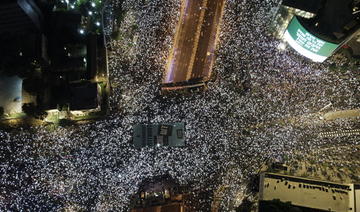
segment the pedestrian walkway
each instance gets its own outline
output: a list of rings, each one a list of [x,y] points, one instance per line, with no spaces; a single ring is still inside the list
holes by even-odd
[[[319,137],[330,137],[343,136],[356,135],[360,135],[360,129],[352,129],[348,130],[342,130],[326,132],[319,133]]]
[[[340,118],[351,118],[360,117],[360,109],[356,109],[352,110],[345,110],[339,111],[329,112],[323,115],[324,120],[329,121],[334,120]]]

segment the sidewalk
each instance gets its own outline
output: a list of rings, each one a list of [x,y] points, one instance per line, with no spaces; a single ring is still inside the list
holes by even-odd
[[[323,115],[324,120],[329,121],[334,120],[340,118],[351,118],[360,117],[360,109],[356,109],[352,110],[346,110],[331,112],[329,112]]]

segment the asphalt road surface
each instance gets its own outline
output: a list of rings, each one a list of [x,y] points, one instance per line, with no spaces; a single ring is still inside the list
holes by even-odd
[[[210,78],[214,58],[214,54],[216,47],[218,33],[225,0],[183,0],[181,10],[180,19],[177,26],[174,42],[174,45],[170,53],[166,70],[163,80],[163,84],[171,83],[175,83],[187,81],[193,79],[202,79],[204,82]]]

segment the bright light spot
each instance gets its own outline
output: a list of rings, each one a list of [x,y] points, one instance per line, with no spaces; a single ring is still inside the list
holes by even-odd
[[[92,7],[95,7],[96,5],[93,1],[91,4]]]
[[[156,144],[157,147],[160,147],[160,144]]]
[[[96,22],[96,24],[95,22],[96,26],[100,26],[100,22]]]
[[[84,34],[84,30],[82,29],[80,29],[79,32],[80,34]]]
[[[73,9],[76,7],[73,5],[70,6],[72,10]]]
[[[89,11],[88,14],[91,15],[94,13],[91,11]]]
[[[285,43],[281,43],[278,45],[278,49],[282,51],[286,49],[286,44]]]
[[[86,58],[83,58],[83,62],[86,63],[87,62]]]
[[[68,5],[69,1],[69,0],[65,0],[65,1]]]

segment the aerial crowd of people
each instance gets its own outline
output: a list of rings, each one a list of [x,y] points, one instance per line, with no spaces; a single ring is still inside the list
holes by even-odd
[[[52,129],[42,126],[10,131],[0,130],[0,210],[8,211],[55,211],[61,209],[95,211],[122,211],[128,209],[130,196],[138,191],[138,187],[142,180],[167,174],[183,185],[189,185],[190,192],[194,192],[194,203],[199,211],[206,211],[211,203],[211,198],[201,198],[196,196],[197,191],[214,191],[225,184],[227,189],[222,206],[226,208],[230,207],[248,179],[257,174],[261,165],[275,160],[290,161],[296,157],[305,157],[315,149],[316,161],[330,161],[337,156],[358,151],[359,138],[349,137],[320,138],[316,135],[323,131],[358,128],[357,120],[341,119],[329,123],[322,120],[320,110],[331,102],[331,110],[355,109],[360,107],[358,79],[354,69],[341,73],[327,69],[328,65],[342,65],[331,58],[321,64],[312,62],[299,55],[289,47],[282,51],[277,48],[281,41],[274,38],[266,31],[272,20],[272,13],[278,6],[280,0],[254,1],[227,0],[222,22],[213,73],[216,77],[208,84],[207,91],[173,97],[159,95],[159,88],[175,32],[175,27],[180,16],[181,0],[111,0],[105,9],[107,40],[110,80],[112,87],[110,102],[111,114],[106,118],[89,123]],[[157,147],[136,149],[132,146],[132,127],[139,123],[167,123],[185,122],[186,148]],[[112,9],[121,5],[124,15],[121,23],[113,24]],[[332,146],[331,155],[319,149]],[[117,40],[110,36],[114,30],[119,30]],[[344,139],[350,148],[342,148]],[[335,166],[343,162],[334,159]]]

